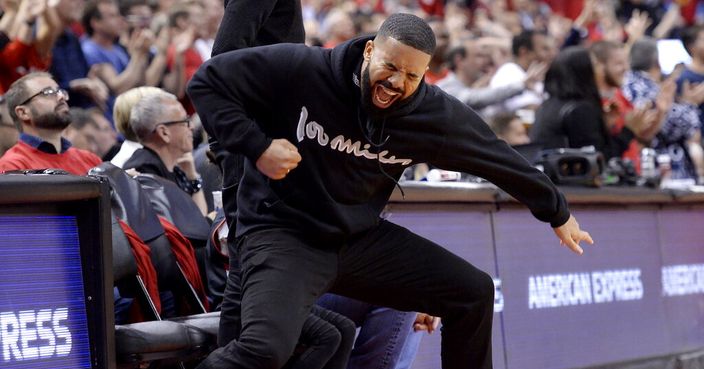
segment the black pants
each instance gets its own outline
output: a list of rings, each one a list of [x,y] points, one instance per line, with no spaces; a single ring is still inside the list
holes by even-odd
[[[351,353],[356,333],[355,324],[349,319],[337,313],[315,305],[304,323],[299,341],[300,353],[289,359],[283,369],[345,369]]]
[[[392,223],[382,221],[378,226],[339,248],[314,246],[295,233],[280,229],[260,231],[244,236],[238,244],[242,273],[241,330],[239,338],[214,351],[198,368],[281,369],[293,352],[305,321],[316,299],[327,291],[403,311],[419,311],[442,317],[443,321],[441,354],[444,369],[491,369],[491,335],[493,311],[494,287],[490,276],[436,244]],[[232,321],[221,320],[221,332],[227,332]],[[229,315],[227,290],[222,315]]]

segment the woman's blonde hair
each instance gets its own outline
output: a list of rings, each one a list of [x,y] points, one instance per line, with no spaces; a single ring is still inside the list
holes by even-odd
[[[130,113],[133,107],[142,97],[163,92],[160,88],[148,86],[139,87],[133,88],[121,94],[116,98],[113,110],[113,116],[116,128],[127,140],[138,142],[138,138],[130,124]]]

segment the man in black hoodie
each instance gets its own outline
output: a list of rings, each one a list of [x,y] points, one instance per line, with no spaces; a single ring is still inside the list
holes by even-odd
[[[570,214],[563,196],[548,179],[497,138],[471,109],[422,80],[435,47],[434,34],[423,20],[410,14],[393,14],[382,25],[376,37],[357,38],[330,50],[285,44],[240,50],[216,56],[202,66],[189,84],[189,93],[207,130],[227,150],[243,154],[247,158],[238,196],[237,236],[242,272],[242,330],[239,339],[213,352],[199,368],[280,368],[292,353],[306,315],[318,297],[328,291],[404,311],[423,311],[443,318],[443,369],[491,368],[491,332],[494,288],[491,277],[438,245],[378,217],[404,169],[415,162],[427,162],[444,169],[467,172],[488,179],[528,206],[537,219],[550,223],[561,242],[581,255],[580,241],[593,242]]]
[[[300,0],[224,0],[225,11],[214,42],[212,53],[213,57],[226,52],[250,47],[281,43],[304,43],[305,37]],[[230,229],[233,236],[237,211],[237,192],[244,169],[244,157],[240,154],[228,151],[221,147],[213,135],[209,131],[210,150],[215,154],[217,163],[220,167],[223,175],[222,188],[223,209]],[[223,300],[222,310],[227,311],[239,311],[239,264],[232,257],[229,264],[229,287],[226,293],[230,297]],[[222,346],[239,336],[240,318],[239,314],[223,314],[220,321],[220,330],[218,336],[218,344]],[[228,237],[228,249],[234,248],[233,237]]]

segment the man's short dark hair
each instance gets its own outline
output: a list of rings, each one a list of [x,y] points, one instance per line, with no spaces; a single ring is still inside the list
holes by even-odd
[[[700,32],[704,31],[704,26],[698,25],[694,25],[689,27],[688,27],[683,30],[680,35],[680,39],[683,45],[689,54],[692,55],[691,46],[695,43],[698,36]]]
[[[432,30],[424,20],[414,15],[405,13],[396,13],[391,15],[383,22],[378,31],[376,37],[379,38],[392,38],[406,45],[423,52],[429,55],[433,55],[436,47],[435,36]]]
[[[447,54],[446,60],[449,70],[453,71],[453,72],[457,70],[457,65],[455,61],[456,58],[465,59],[467,56],[467,51],[464,45],[460,45],[452,48]]]
[[[646,37],[633,42],[629,54],[629,60],[632,71],[647,71],[658,65],[658,52],[656,40]]]
[[[8,111],[19,132],[23,132],[21,123],[15,112],[15,108],[30,97],[31,92],[27,89],[27,81],[35,78],[42,77],[53,79],[50,73],[42,72],[34,72],[26,75],[13,82],[5,95],[6,101],[7,101]]]
[[[150,8],[154,8],[146,1],[148,0],[120,0],[118,3],[119,10],[120,14],[124,17],[128,16],[130,11],[133,7],[140,6],[149,6]]]
[[[602,40],[594,43],[590,46],[589,51],[592,56],[599,62],[602,64],[606,64],[612,51],[616,50],[623,49],[623,44],[612,41],[606,40]]]
[[[519,52],[522,47],[530,51],[534,50],[533,37],[536,33],[531,30],[524,30],[519,34],[513,37],[512,42],[512,53],[514,57],[519,56]]]
[[[497,135],[502,135],[506,133],[509,129],[510,125],[512,121],[519,117],[514,113],[506,112],[501,112],[493,116],[489,123],[489,125],[493,132]]]
[[[189,7],[188,9],[189,4],[185,3],[181,3],[176,5],[169,11],[168,16],[168,25],[171,27],[177,27],[179,19],[188,19],[190,16]]]
[[[71,127],[77,130],[83,129],[86,125],[90,125],[98,129],[98,125],[95,121],[92,115],[91,110],[75,107],[70,108],[71,120]]]
[[[102,14],[98,6],[100,3],[116,4],[113,0],[93,0],[87,4],[84,10],[82,18],[82,24],[88,36],[93,36],[94,30],[90,24],[93,19],[97,19],[98,20],[102,19]]]

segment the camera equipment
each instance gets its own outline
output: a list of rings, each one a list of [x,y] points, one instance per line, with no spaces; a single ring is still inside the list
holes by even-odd
[[[544,171],[556,184],[598,187],[602,185],[601,174],[604,170],[604,159],[602,154],[591,148],[578,149],[562,148],[546,150],[542,151],[536,163],[544,168]]]

